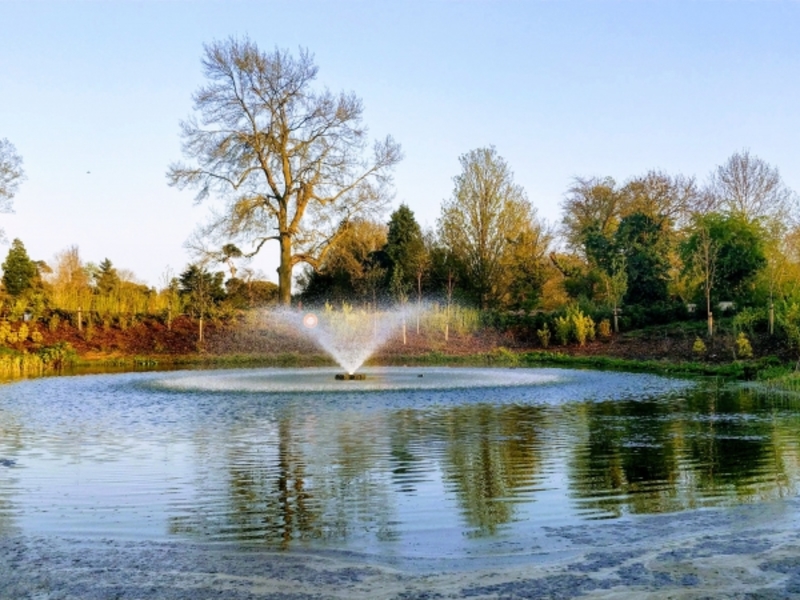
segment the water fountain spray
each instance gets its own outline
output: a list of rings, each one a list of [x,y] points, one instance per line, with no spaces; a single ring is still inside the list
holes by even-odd
[[[329,304],[322,310],[302,313],[298,311],[283,311],[276,313],[280,320],[313,341],[324,350],[344,369],[345,373],[336,375],[336,379],[345,380],[360,380],[366,377],[356,372],[372,354],[390,338],[417,309],[416,307],[405,307],[379,311],[357,310],[346,304],[339,310],[334,310]]]

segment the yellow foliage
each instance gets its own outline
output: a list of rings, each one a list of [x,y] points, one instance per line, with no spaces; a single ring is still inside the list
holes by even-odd
[[[548,348],[550,340],[551,334],[549,328],[545,324],[542,329],[537,330],[537,336],[544,349]]]
[[[598,334],[603,338],[610,338],[612,333],[611,328],[610,321],[607,319],[602,319],[598,325]]]
[[[753,352],[751,344],[749,340],[744,332],[740,332],[736,339],[736,353],[739,358],[752,358]]]
[[[705,344],[700,337],[696,337],[692,347],[692,350],[695,355],[703,355],[706,353],[707,349]]]

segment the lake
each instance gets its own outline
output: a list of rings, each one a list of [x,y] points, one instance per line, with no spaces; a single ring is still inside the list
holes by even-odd
[[[139,373],[43,378],[0,386],[0,533],[122,540],[186,540],[233,543],[283,551],[341,551],[392,559],[491,557],[558,552],[546,539],[552,527],[595,524],[654,513],[679,513],[795,497],[800,479],[800,401],[741,387],[647,375],[559,369],[396,368],[365,368],[366,382],[335,382],[335,369],[268,369]]]

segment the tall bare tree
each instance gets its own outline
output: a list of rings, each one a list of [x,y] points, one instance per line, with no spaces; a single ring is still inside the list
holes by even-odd
[[[797,221],[798,215],[798,195],[784,184],[777,168],[773,167],[764,161],[746,151],[735,153],[712,173],[709,187],[715,201],[717,209],[740,216],[750,221],[760,218],[766,220],[768,228],[775,226],[780,227]]]
[[[3,137],[0,141],[0,212],[12,212],[12,201],[18,189],[19,184],[24,180],[25,176],[22,164],[22,159],[17,153],[16,149],[13,144]],[[4,238],[4,233],[0,228],[0,238]]]
[[[367,218],[382,210],[388,198],[392,168],[402,157],[400,147],[390,136],[374,143],[372,156],[366,159],[367,131],[362,123],[363,103],[352,93],[337,94],[311,87],[319,72],[310,53],[302,49],[296,57],[281,49],[265,54],[249,39],[230,39],[206,45],[203,66],[208,83],[193,95],[195,115],[182,122],[183,155],[195,161],[195,165],[172,164],[167,175],[171,186],[196,188],[198,203],[213,194],[225,199],[225,204],[195,238],[201,251],[203,243],[236,243],[248,257],[257,254],[268,241],[277,241],[280,249],[278,273],[280,302],[287,305],[291,299],[292,267],[303,262],[317,268],[331,246],[346,228],[341,225],[358,216]]]

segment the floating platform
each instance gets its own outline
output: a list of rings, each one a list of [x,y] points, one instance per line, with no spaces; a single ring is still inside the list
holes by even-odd
[[[335,374],[335,380],[366,380],[366,375],[362,373],[354,373],[352,374],[346,373]]]

